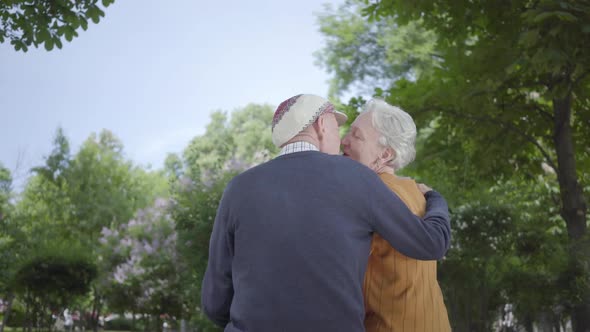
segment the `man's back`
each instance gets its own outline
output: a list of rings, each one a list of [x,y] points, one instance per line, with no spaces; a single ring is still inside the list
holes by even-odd
[[[413,216],[372,171],[358,163],[347,158],[311,151],[284,155],[243,173],[232,180],[226,189],[218,211],[211,240],[209,262],[203,283],[203,309],[208,316],[227,331],[363,331],[364,308],[363,304],[362,285],[373,230],[379,230],[391,243],[395,243],[406,252],[412,252],[419,257],[433,247],[448,248],[448,216],[443,198],[432,204],[443,207],[435,210],[434,235],[418,222],[399,227],[389,219],[409,219]]]
[[[366,201],[359,190],[365,186],[354,185],[362,180],[354,171],[364,167],[346,159],[347,167],[334,163],[334,159],[345,159],[316,152],[305,152],[283,156],[239,176],[233,185],[240,188],[240,193],[232,196],[230,212],[235,219],[233,275],[234,285],[234,297],[231,310],[231,324],[241,331],[363,331],[364,313],[357,303],[362,303],[362,291],[361,286],[369,249],[371,230],[362,212],[367,210]]]

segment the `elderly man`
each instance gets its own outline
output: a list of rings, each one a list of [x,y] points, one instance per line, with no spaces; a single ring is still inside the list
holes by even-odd
[[[446,332],[451,330],[446,309],[437,279],[437,261],[419,261],[398,252],[378,234],[374,234],[364,286],[366,309],[365,327],[367,332]],[[411,116],[399,108],[375,98],[366,104],[363,111],[352,124],[349,131],[341,142],[344,154],[362,163],[376,172],[387,186],[398,195],[411,211],[417,215],[423,215],[426,209],[426,200],[413,180],[396,176],[395,172],[410,163],[415,158],[415,149],[416,127]]]
[[[448,208],[443,198],[433,190],[426,194],[427,210],[423,220],[414,215],[397,196],[388,189],[374,172],[356,161],[338,155],[340,142],[338,126],[346,121],[346,116],[336,111],[331,103],[316,95],[297,95],[279,104],[273,119],[272,142],[283,149],[278,157],[238,175],[228,184],[221,200],[211,236],[209,258],[202,289],[202,308],[207,316],[227,331],[338,331],[363,331],[364,311],[362,286],[373,232],[377,232],[400,252],[417,259],[438,259],[444,255],[450,244],[450,230]]]

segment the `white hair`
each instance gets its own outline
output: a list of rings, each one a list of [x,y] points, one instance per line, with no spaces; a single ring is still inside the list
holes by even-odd
[[[378,131],[380,135],[378,143],[385,147],[389,147],[393,149],[395,153],[394,158],[388,164],[396,170],[398,170],[406,166],[414,160],[416,152],[415,145],[417,131],[416,126],[411,116],[400,108],[389,104],[382,100],[378,99],[372,99],[365,104],[363,108],[363,112],[371,112],[372,118],[372,125]]]

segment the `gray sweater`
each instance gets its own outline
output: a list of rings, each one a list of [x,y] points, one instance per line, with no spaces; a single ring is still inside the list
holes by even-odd
[[[431,260],[443,258],[450,244],[450,219],[446,202],[438,193],[431,191],[426,196],[428,206],[423,220],[412,214],[401,200],[370,169],[346,157],[328,155],[320,152],[309,151],[285,155],[251,169],[235,177],[227,186],[219,206],[210,241],[209,260],[202,287],[202,309],[209,318],[227,331],[273,332],[278,331],[320,331],[324,332],[363,331],[364,309],[362,287],[373,232],[377,232],[401,253],[416,259]]]

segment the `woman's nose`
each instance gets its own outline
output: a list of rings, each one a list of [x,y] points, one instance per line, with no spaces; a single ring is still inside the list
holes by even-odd
[[[349,136],[350,135],[346,134],[341,141],[341,145],[348,145],[349,137]]]

